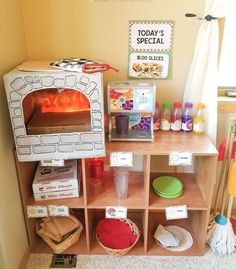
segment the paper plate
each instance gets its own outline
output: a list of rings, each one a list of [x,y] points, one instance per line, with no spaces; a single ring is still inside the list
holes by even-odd
[[[176,195],[180,193],[183,189],[183,183],[177,178],[170,176],[162,176],[155,179],[154,180],[152,185],[156,193],[157,191],[159,195],[160,194],[170,196]]]
[[[192,246],[193,242],[193,239],[191,235],[187,230],[182,228],[178,226],[170,225],[166,226],[164,228],[171,233],[181,241],[177,247],[166,247],[166,249],[173,251],[184,251],[188,249]]]

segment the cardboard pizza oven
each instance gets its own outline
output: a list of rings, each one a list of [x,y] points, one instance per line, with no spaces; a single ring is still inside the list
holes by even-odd
[[[105,144],[104,113],[102,79],[102,73],[87,74],[80,72],[71,72],[59,70],[21,71],[17,68],[4,75],[4,81],[16,149],[19,161],[26,161],[59,160],[104,156],[105,154]]]

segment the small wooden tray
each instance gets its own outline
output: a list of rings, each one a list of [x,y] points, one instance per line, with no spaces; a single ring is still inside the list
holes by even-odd
[[[43,113],[37,109],[29,121],[27,125],[27,133],[30,135],[44,134],[61,133],[80,132],[84,132],[91,131],[91,122],[90,111],[74,112],[51,112]]]

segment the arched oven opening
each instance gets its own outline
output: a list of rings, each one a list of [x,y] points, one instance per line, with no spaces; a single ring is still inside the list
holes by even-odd
[[[67,88],[49,88],[47,89],[42,89],[31,92],[25,96],[22,102],[23,107],[24,121],[26,128],[27,135],[51,134],[60,133],[83,132],[91,132],[91,119],[90,102],[86,96],[80,91]]]

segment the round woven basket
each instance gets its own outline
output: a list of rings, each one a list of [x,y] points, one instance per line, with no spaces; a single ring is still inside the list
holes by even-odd
[[[119,221],[121,221],[129,225],[130,229],[133,234],[137,236],[135,242],[130,247],[123,249],[114,249],[104,246],[100,240],[100,239],[96,232],[96,238],[99,244],[102,246],[106,253],[110,254],[108,255],[119,256],[123,256],[125,255],[134,247],[138,240],[140,236],[140,232],[136,224],[129,219],[119,219]]]
[[[59,254],[63,252],[78,241],[80,237],[83,227],[80,221],[77,218],[77,224],[78,226],[71,232],[64,236],[64,237],[63,241],[59,243],[46,236],[41,234],[40,231],[40,222],[37,222],[36,225],[36,233],[50,246],[54,253]]]

